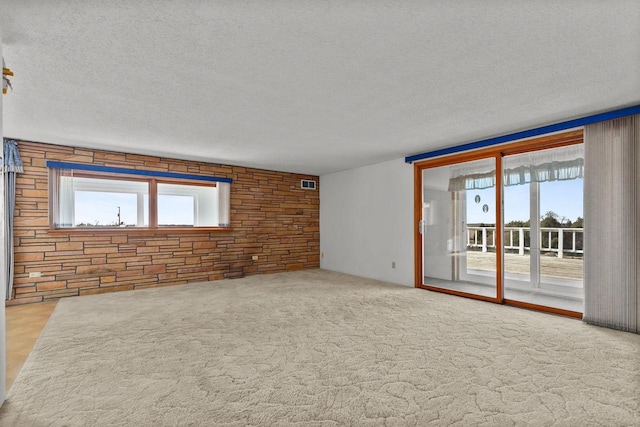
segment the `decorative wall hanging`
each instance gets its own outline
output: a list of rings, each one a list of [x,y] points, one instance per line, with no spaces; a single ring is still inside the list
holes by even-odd
[[[2,90],[3,94],[7,94],[7,89],[13,89],[12,86],[9,76],[13,76],[14,74],[10,69],[5,67],[5,62],[3,57],[2,59]]]

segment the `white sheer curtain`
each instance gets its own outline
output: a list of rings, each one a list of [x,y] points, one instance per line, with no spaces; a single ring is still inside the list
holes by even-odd
[[[583,178],[584,170],[584,147],[580,144],[548,150],[542,150],[509,157],[509,162],[504,163],[505,168],[503,172],[505,186],[519,185],[534,182],[541,182],[567,180]],[[491,188],[495,186],[495,174],[493,170],[493,159],[488,163],[484,161],[466,163],[451,166],[450,171],[449,191],[456,191]]]
[[[490,188],[495,186],[495,161],[493,158],[469,162],[453,165],[450,168],[449,192],[473,189],[481,189]]]
[[[510,156],[508,162],[505,162],[504,179],[504,185],[507,186],[525,184],[533,182],[542,182],[568,180],[583,178],[584,170],[584,148],[582,144],[557,148],[550,150],[542,150]]]
[[[640,275],[640,263],[638,247],[640,240],[640,197],[638,193],[640,181],[640,115],[585,126],[585,159],[587,171],[584,182],[584,205],[585,223],[584,274],[585,296],[584,321],[588,323],[633,332],[640,332],[640,295],[637,282]]]
[[[222,182],[218,182],[217,186],[219,190],[218,197],[219,195],[218,208],[219,206],[218,226],[223,227],[228,227],[230,224],[230,183]]]
[[[52,216],[52,223],[55,228],[74,227],[74,217],[75,207],[74,205],[73,170],[69,169],[49,168],[49,179],[51,183],[51,190],[49,196],[50,211]]]

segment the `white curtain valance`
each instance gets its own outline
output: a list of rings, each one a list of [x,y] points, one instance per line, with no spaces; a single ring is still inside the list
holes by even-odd
[[[521,185],[533,182],[545,182],[577,179],[584,177],[584,148],[582,144],[565,147],[537,151],[504,157],[503,166],[503,182],[505,186]],[[495,169],[493,159],[488,162],[483,161],[451,166],[450,170],[449,191],[458,191],[490,188],[495,186]]]
[[[482,160],[453,165],[450,168],[450,178],[448,191],[461,191],[467,189],[481,189],[495,187],[495,160],[492,158]]]
[[[543,182],[569,180],[583,178],[584,174],[584,148],[582,144],[531,152],[505,157],[503,162],[504,176],[504,185],[509,186],[527,184],[533,182]]]

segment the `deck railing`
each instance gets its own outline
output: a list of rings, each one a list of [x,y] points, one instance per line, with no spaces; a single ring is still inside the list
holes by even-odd
[[[579,254],[583,254],[583,228],[560,228],[540,227],[540,250],[544,252],[555,252],[558,258],[563,258],[564,253]],[[486,252],[491,248],[495,249],[496,243],[496,227],[467,226],[467,247],[474,248],[481,248],[482,252]],[[530,251],[530,247],[526,245],[530,231],[529,227],[505,227],[504,230],[505,235],[503,241],[504,249],[518,250],[519,255],[524,255],[526,251]]]

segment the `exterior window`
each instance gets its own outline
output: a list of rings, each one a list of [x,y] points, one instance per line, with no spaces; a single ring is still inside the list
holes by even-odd
[[[196,185],[170,184],[159,183],[157,187],[158,201],[158,226],[216,226],[219,222],[218,191],[218,187]]]
[[[59,227],[149,227],[148,203],[149,187],[149,182],[106,179],[84,177],[62,176],[59,197],[60,216]]]
[[[52,228],[61,229],[129,228],[133,229],[214,227],[229,227],[229,210],[230,182],[205,182],[185,180],[173,180],[162,178],[133,176],[81,171],[50,167],[50,219]]]

